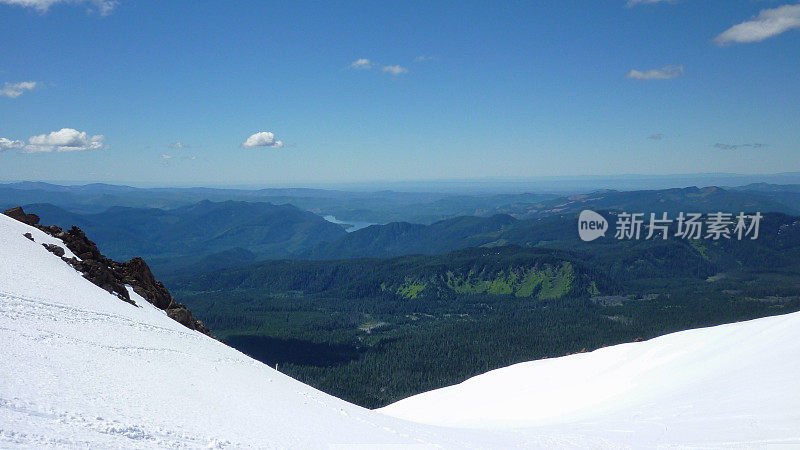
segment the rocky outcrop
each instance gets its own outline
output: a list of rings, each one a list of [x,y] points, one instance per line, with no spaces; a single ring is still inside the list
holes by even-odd
[[[40,218],[34,214],[27,214],[23,211],[22,207],[17,207],[6,210],[4,213],[7,216],[24,223],[28,225],[35,226],[39,223]]]
[[[199,322],[192,315],[192,314],[186,306],[178,303],[173,303],[171,307],[166,310],[168,316],[178,322],[191,329],[197,329],[207,334],[211,334],[202,326],[202,323],[199,324],[202,329],[197,328]]]
[[[76,257],[66,258],[64,248],[54,244],[42,244],[47,250],[60,257],[82,274],[88,280],[124,301],[135,305],[128,292],[126,285],[130,286],[139,295],[158,308],[164,310],[169,317],[191,329],[199,331],[210,336],[210,332],[201,321],[195,319],[187,307],[176,302],[164,285],[155,278],[146,262],[138,257],[126,262],[118,262],[103,256],[95,243],[86,237],[85,233],[79,228],[74,226],[66,231],[57,226],[43,226],[39,224],[39,217],[34,214],[26,214],[20,206],[5,211],[5,215],[32,226],[62,241]]]
[[[175,303],[173,298],[169,292],[160,281],[156,280],[149,267],[143,259],[136,257],[127,262],[121,263],[111,261],[113,269],[122,276],[122,281],[132,287],[135,292],[159,308],[166,310],[172,308]]]
[[[128,292],[118,273],[112,269],[111,265],[112,261],[105,258],[72,258],[61,258],[66,262],[82,273],[84,277],[93,283],[123,300],[127,302],[135,305]],[[74,249],[70,248],[74,253]]]
[[[65,250],[61,247],[55,244],[53,244],[43,243],[42,245],[49,251],[59,257],[63,257],[65,254]]]

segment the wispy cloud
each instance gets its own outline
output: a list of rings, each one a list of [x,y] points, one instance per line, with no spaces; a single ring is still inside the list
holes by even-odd
[[[86,4],[91,10],[95,10],[102,15],[108,15],[115,9],[119,2],[115,0],[0,0],[0,4],[5,4],[31,8],[35,9],[43,13],[48,11],[52,5],[61,3],[66,4]]]
[[[102,135],[89,136],[86,132],[80,132],[74,129],[68,128],[63,129],[46,134],[37,135],[29,138],[28,143],[23,150],[24,153],[60,152],[65,152],[95,150],[104,148],[104,143],[105,137]]]
[[[661,140],[664,138],[664,134],[660,133],[655,133],[657,134],[653,134],[647,137],[647,139],[654,140]]]
[[[246,148],[258,147],[262,147],[279,148],[284,146],[283,142],[275,139],[274,133],[266,131],[262,131],[254,134],[247,138],[241,145]]]
[[[352,69],[361,70],[367,70],[372,68],[372,62],[368,59],[364,58],[360,58],[351,63],[349,67]]]
[[[748,21],[743,22],[732,27],[717,36],[713,41],[719,45],[726,45],[734,43],[744,43],[759,42],[778,35],[790,30],[800,28],[800,4],[796,5],[786,5],[771,9],[767,9],[761,10],[759,14]]]
[[[681,64],[677,66],[674,65],[670,66],[666,66],[659,69],[652,69],[644,71],[636,70],[631,70],[626,76],[631,79],[648,81],[649,80],[663,80],[676,78],[682,76],[684,73],[684,68]]]
[[[183,143],[184,142],[176,141],[178,142],[174,142],[169,145],[169,148],[176,149],[182,149],[190,147],[188,145]]]
[[[383,72],[388,73],[394,76],[396,76],[407,73],[408,69],[402,66],[398,65],[389,65],[387,66],[383,66],[382,69]]]
[[[432,56],[422,55],[421,55],[414,58],[414,62],[425,62],[435,60],[436,58]]]
[[[37,83],[32,81],[23,81],[25,82],[10,83],[6,82],[0,90],[0,97],[16,98],[23,94],[24,92],[32,90],[36,87]]]
[[[0,151],[5,151],[5,150],[21,148],[25,145],[22,141],[5,138],[0,138]]]
[[[767,147],[767,144],[757,143],[733,144],[714,143],[715,148],[726,150],[733,150],[743,148],[760,148]]]
[[[381,65],[367,58],[361,58],[352,62],[348,67],[354,70],[369,70],[373,68],[380,67],[381,72],[387,73],[393,76],[396,76],[408,73],[409,70],[405,67],[400,65]],[[434,58],[431,57],[420,56],[415,59],[415,61],[426,61]],[[426,58],[424,59],[418,59],[420,58]]]

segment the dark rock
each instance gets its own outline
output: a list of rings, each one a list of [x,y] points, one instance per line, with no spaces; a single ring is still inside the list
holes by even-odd
[[[31,233],[27,232],[29,233],[24,233],[23,236],[32,241],[34,241],[34,239]]]
[[[49,251],[59,257],[63,257],[65,254],[65,250],[61,247],[57,245],[53,244],[43,243],[42,245]]]
[[[97,260],[104,260],[106,259],[99,251],[95,243],[87,238],[85,234],[80,228],[73,226],[70,230],[63,232],[58,228],[58,232],[52,235],[60,238],[72,252],[76,254],[80,258],[84,260],[92,259]],[[52,231],[56,230],[48,230]]]
[[[191,316],[190,312],[184,308],[173,308],[166,310],[168,316],[182,324],[188,326],[191,320],[190,318]]]
[[[121,282],[120,278],[106,263],[106,261],[100,261],[92,259],[82,260],[73,259],[67,261],[77,270],[82,273],[87,280],[127,302],[135,305],[135,301],[132,301],[125,285]]]
[[[54,225],[46,226],[41,226],[40,224],[39,228],[49,234],[60,239],[63,235],[63,230],[59,227]]]
[[[81,262],[77,259],[78,258],[72,257],[68,258],[66,257],[61,257],[62,260],[68,264],[74,267],[78,264]]]
[[[122,300],[135,305],[128,292],[126,285],[130,286],[139,295],[160,309],[165,310],[168,316],[189,328],[211,336],[210,331],[198,320],[194,318],[186,306],[176,303],[170,293],[160,281],[156,280],[146,262],[140,258],[134,258],[127,262],[118,262],[104,257],[94,242],[88,239],[83,231],[75,226],[66,231],[56,226],[46,226],[38,225],[39,217],[33,214],[26,214],[20,206],[4,211],[8,216],[37,228],[54,237],[63,241],[66,247],[78,257],[65,258],[65,249],[55,244],[42,244],[50,251],[81,273],[89,281],[115,295]],[[33,240],[29,232],[26,237]]]
[[[210,331],[206,328],[202,322],[194,318],[191,313],[185,305],[174,303],[174,306],[166,310],[167,315],[174,320],[191,329],[196,330],[208,335],[211,335]]]
[[[27,214],[23,211],[22,207],[18,206],[4,211],[4,214],[12,218],[28,225],[34,226],[38,224],[40,219],[37,215],[33,214]]]
[[[165,309],[170,308],[174,301],[172,296],[162,283],[156,280],[149,267],[143,259],[137,257],[123,263],[111,262],[114,269],[122,278],[122,282],[131,286],[135,292],[160,309]]]

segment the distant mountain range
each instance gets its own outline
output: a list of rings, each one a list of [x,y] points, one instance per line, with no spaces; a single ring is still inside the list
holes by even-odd
[[[24,210],[41,216],[42,222],[67,227],[77,224],[113,258],[128,259],[138,255],[151,259],[154,272],[159,273],[187,266],[206,265],[222,268],[220,259],[224,258],[227,267],[252,260],[285,257],[304,251],[325,241],[333,241],[347,235],[343,228],[307,211],[303,211],[291,205],[276,205],[258,202],[218,202],[202,201],[195,204],[171,209],[112,207],[101,213],[81,214],[70,212],[49,204],[26,205]]]
[[[515,245],[526,247],[543,246],[570,248],[583,245],[577,238],[575,218],[581,210],[643,212],[667,212],[674,217],[679,212],[775,212],[800,215],[800,186],[751,185],[735,189],[724,189],[719,187],[670,189],[645,191],[604,191],[540,200],[534,195],[523,194],[512,196],[518,203],[490,207],[491,202],[500,201],[498,197],[441,197],[426,206],[434,209],[448,202],[452,210],[460,202],[473,205],[476,200],[487,202],[482,212],[497,211],[501,213],[485,216],[457,216],[428,224],[397,222],[374,225],[347,234],[341,225],[331,223],[316,214],[291,205],[251,201],[203,201],[168,209],[113,206],[99,212],[81,212],[50,204],[26,204],[24,209],[39,215],[44,222],[63,226],[78,225],[97,241],[111,257],[124,259],[139,255],[148,258],[155,273],[162,276],[191,271],[201,272],[245,265],[259,260],[287,258],[304,259],[380,258],[417,254],[433,255],[468,247]],[[62,187],[66,191],[125,191],[125,187],[100,186]],[[25,184],[21,192],[37,191],[39,184]],[[49,192],[50,198],[58,199],[59,192]],[[392,197],[394,193],[381,193],[384,198]],[[312,191],[308,195],[318,195],[322,192]]]
[[[361,191],[348,192],[344,191],[296,188],[247,190],[241,189],[193,188],[152,188],[148,189],[102,184],[94,184],[79,186],[61,186],[38,182],[23,182],[8,184],[0,184],[0,207],[7,208],[25,204],[48,203],[69,211],[83,214],[102,212],[111,207],[120,206],[138,208],[172,209],[193,204],[205,200],[217,202],[230,201],[265,202],[276,204],[290,204],[322,216],[330,215],[340,219],[374,223],[385,223],[393,221],[407,221],[419,223],[428,223],[460,215],[488,215],[495,206],[517,202],[534,202],[557,197],[552,194],[509,194],[482,196],[472,196],[425,192]]]
[[[111,207],[174,209],[206,200],[214,202],[231,201],[263,202],[277,204],[289,204],[322,216],[331,215],[340,220],[376,223],[404,222],[427,224],[460,216],[487,217],[498,214],[507,214],[519,219],[532,218],[572,211],[584,206],[606,209],[622,208],[641,209],[659,202],[668,208],[697,207],[701,209],[727,205],[744,206],[750,205],[759,206],[762,211],[783,212],[789,214],[800,214],[800,184],[782,185],[762,183],[749,184],[731,188],[708,187],[704,188],[679,188],[652,190],[577,190],[555,185],[549,190],[541,190],[524,193],[444,193],[434,192],[348,191],[296,188],[255,190],[206,188],[140,188],[102,184],[94,184],[79,186],[62,186],[36,182],[0,184],[0,207],[5,208],[28,204],[49,203],[71,212],[85,214],[102,212]],[[744,181],[752,179],[724,178],[720,181]]]
[[[289,293],[321,294],[329,297],[385,294],[413,297],[423,293],[429,296],[480,293],[498,293],[528,296],[539,292],[526,290],[522,286],[532,281],[529,275],[541,281],[545,271],[550,281],[557,284],[568,278],[573,289],[567,289],[555,297],[618,293],[619,282],[653,277],[705,279],[723,271],[743,269],[766,270],[800,264],[800,218],[779,213],[765,213],[760,223],[758,239],[660,239],[620,240],[610,237],[592,242],[582,242],[574,236],[578,220],[568,214],[528,221],[517,221],[505,215],[488,218],[460,218],[427,226],[403,224],[370,227],[366,233],[354,232],[329,245],[340,250],[346,242],[353,248],[374,238],[374,246],[361,247],[363,252],[384,254],[323,260],[291,260],[265,261],[241,267],[177,277],[187,291],[257,289]],[[436,242],[440,243],[426,252],[407,253]],[[384,240],[381,231],[396,232],[392,239]],[[604,213],[611,222],[615,219],[613,213]],[[499,228],[498,232],[488,233],[484,230]],[[385,255],[397,251],[405,256]],[[410,250],[401,251],[402,245],[408,245]],[[570,270],[558,271],[568,265]]]
[[[535,204],[529,204],[515,211],[524,219],[518,219],[508,214],[495,215],[490,217],[459,217],[425,225],[405,223],[393,223],[368,227],[349,234],[335,241],[321,243],[301,255],[311,259],[330,259],[360,257],[385,257],[419,253],[424,254],[436,254],[460,248],[514,244],[522,246],[550,245],[557,240],[562,247],[581,246],[577,233],[577,215],[581,210],[618,211],[633,213],[667,212],[673,218],[680,212],[690,213],[729,212],[773,212],[797,214],[795,208],[750,191],[729,190],[716,187],[624,192],[606,191],[572,196]]]

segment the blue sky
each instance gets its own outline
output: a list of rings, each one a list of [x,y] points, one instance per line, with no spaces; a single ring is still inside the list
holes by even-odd
[[[460,2],[249,2],[0,0],[0,149],[0,180],[64,180],[167,185],[279,185],[353,181],[454,179],[623,174],[662,174],[708,172],[771,173],[800,170],[800,2],[703,0]]]

